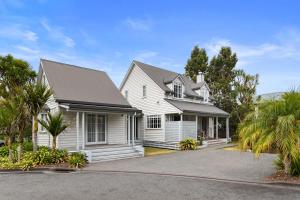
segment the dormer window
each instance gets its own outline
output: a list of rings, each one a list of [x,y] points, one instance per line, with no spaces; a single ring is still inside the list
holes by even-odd
[[[174,97],[177,98],[182,98],[182,84],[176,83],[174,85]]]

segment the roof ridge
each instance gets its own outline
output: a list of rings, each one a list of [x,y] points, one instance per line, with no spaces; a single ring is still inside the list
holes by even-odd
[[[40,59],[41,62],[42,60],[54,63],[65,65],[69,67],[79,68],[81,69],[93,71],[105,73],[106,75],[106,72],[101,70],[89,68],[88,67],[84,67],[72,64],[65,63],[57,61],[47,59],[41,58]]]
[[[169,72],[174,73],[178,75],[183,75],[185,74],[181,74],[177,72],[172,71],[159,67],[149,64],[141,62],[142,61],[133,60],[133,62],[138,62],[142,64],[147,65],[150,67],[156,68],[162,70]]]

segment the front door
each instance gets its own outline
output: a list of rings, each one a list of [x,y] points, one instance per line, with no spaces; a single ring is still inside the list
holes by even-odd
[[[86,120],[87,126],[87,133],[86,137],[87,144],[98,144],[105,143],[106,141],[106,117],[105,115],[93,114],[87,114],[87,122]]]

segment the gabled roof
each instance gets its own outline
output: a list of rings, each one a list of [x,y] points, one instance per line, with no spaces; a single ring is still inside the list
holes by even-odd
[[[186,76],[181,74],[160,68],[134,60],[133,63],[142,69],[156,84],[166,92],[172,92],[172,91],[166,84],[171,82],[179,76],[183,80],[185,89],[184,93],[186,96],[198,98],[203,98],[199,95],[194,91],[193,92],[192,86],[196,84],[190,79]],[[122,87],[124,83],[124,81],[121,86],[122,89]],[[127,78],[126,76],[125,79]]]
[[[202,104],[190,102],[174,100],[168,99],[164,99],[168,102],[180,110],[184,112],[198,113],[198,114],[206,116],[213,116],[228,117],[229,115],[228,113],[212,105],[206,104]]]
[[[40,64],[41,68],[44,72],[48,81],[50,86],[54,92],[54,96],[57,102],[66,103],[81,103],[93,105],[105,105],[123,107],[131,107],[127,101],[122,95],[112,81],[105,72],[92,69],[85,68],[63,63],[42,59],[41,58]]]

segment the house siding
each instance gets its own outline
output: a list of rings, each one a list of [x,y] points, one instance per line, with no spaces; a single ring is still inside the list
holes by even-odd
[[[179,121],[169,121],[171,122],[166,122],[166,136],[165,141],[168,142],[179,142],[180,140],[180,136],[181,122]]]
[[[76,120],[76,113],[74,112],[64,112],[64,123],[68,125],[68,126],[58,137],[58,148],[67,149],[76,149],[77,143],[77,139]]]
[[[37,144],[40,146],[46,146],[51,147],[52,145],[52,135],[47,132],[41,132],[41,126],[42,125],[38,124],[38,125]],[[58,104],[55,100],[54,95],[51,95],[46,104],[50,110],[51,113],[55,113],[59,111],[59,107]],[[50,89],[50,86],[46,76],[44,72],[42,70],[41,75],[42,73],[42,79],[44,79],[44,84],[48,87],[46,88]],[[40,115],[39,113],[38,118],[41,119],[41,114]],[[58,142],[57,145],[59,146]]]
[[[125,97],[125,91],[128,91],[128,99],[127,99],[132,106],[137,108],[143,111],[144,117],[143,122],[144,120],[144,128],[145,126],[144,135],[144,140],[158,141],[165,142],[165,114],[170,113],[178,113],[182,112],[164,100],[165,96],[164,91],[144,72],[141,68],[136,65],[134,65],[128,77],[121,90],[121,92]],[[146,124],[146,120],[148,115],[161,115],[162,129],[147,129]],[[143,86],[146,85],[146,97],[143,97]]]
[[[190,138],[197,139],[197,127],[196,123],[198,122],[195,121],[183,121],[182,130],[183,134],[183,138],[182,139]]]
[[[126,115],[117,114],[107,115],[107,128],[108,144],[126,144],[127,140],[126,121]]]

